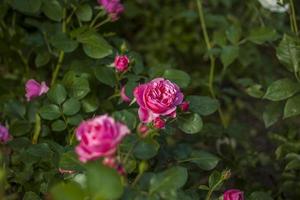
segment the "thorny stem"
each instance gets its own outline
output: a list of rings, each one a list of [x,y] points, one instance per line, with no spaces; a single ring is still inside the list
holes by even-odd
[[[202,30],[207,49],[209,51],[212,49],[212,46],[209,39],[205,21],[203,11],[202,0],[197,0],[198,11],[201,25]],[[214,83],[215,64],[215,59],[213,55],[209,52],[210,63],[210,68],[208,86],[209,90],[212,97],[212,98],[216,99],[216,95],[214,89],[213,83]],[[218,110],[218,111],[221,122],[223,126],[223,127],[227,127],[223,112],[222,111],[220,107]]]

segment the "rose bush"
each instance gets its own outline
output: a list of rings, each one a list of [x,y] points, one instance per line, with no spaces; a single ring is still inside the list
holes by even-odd
[[[280,200],[299,199],[299,128],[298,118],[300,113],[299,82],[300,45],[298,27],[300,6],[296,1],[256,0],[247,1],[227,0],[186,0],[145,1],[137,0],[3,0],[0,4],[0,156],[0,199],[14,200],[36,200],[40,199],[55,200],[131,200],[135,199],[160,200],[196,200],[203,199],[244,200],[273,199]]]

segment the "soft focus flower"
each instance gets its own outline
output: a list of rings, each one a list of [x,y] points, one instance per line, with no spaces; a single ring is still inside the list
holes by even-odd
[[[131,102],[131,100],[126,94],[125,87],[124,85],[121,89],[120,96],[121,94],[121,99],[125,102]]]
[[[223,196],[223,200],[244,200],[244,196],[243,192],[237,189],[232,189],[225,191]]]
[[[134,95],[136,99],[139,106],[139,117],[142,122],[147,123],[152,121],[156,118],[160,116],[167,116],[171,114],[176,111],[177,106],[181,104],[183,100],[183,94],[180,89],[176,84],[162,78],[157,78],[149,82],[141,85],[137,86],[134,91]]]
[[[276,0],[258,0],[262,6],[263,7],[266,9],[271,10],[269,11],[281,13],[288,11],[289,7],[289,5],[288,4],[282,5],[278,4],[278,1]]]
[[[120,18],[119,17],[124,11],[124,7],[120,2],[120,0],[98,0],[98,3],[103,6],[107,13],[109,13],[110,16],[113,21],[114,21]]]
[[[0,124],[0,141],[1,143],[5,143],[10,139],[10,135],[8,129],[4,126]]]
[[[48,92],[49,89],[45,82],[39,83],[35,80],[33,79],[31,79],[27,81],[25,86],[26,94],[27,101],[30,101],[37,97],[42,95]]]
[[[126,55],[118,55],[116,57],[115,56],[114,65],[117,71],[119,72],[123,72],[127,70],[128,69],[130,60],[129,59]]]
[[[155,119],[154,118],[154,123],[153,124],[155,128],[160,129],[165,127],[166,122],[162,119],[158,117]]]
[[[115,153],[119,144],[123,138],[125,136],[130,133],[130,132],[127,126],[121,123],[117,122],[112,118],[106,115],[101,115],[103,116],[98,116],[92,119],[82,122],[76,130],[76,136],[80,143],[76,148],[76,152],[79,156],[79,158],[82,162],[86,162],[90,160],[94,160],[103,157],[112,157]]]
[[[185,101],[180,105],[180,107],[183,112],[187,112],[189,109],[189,102]]]

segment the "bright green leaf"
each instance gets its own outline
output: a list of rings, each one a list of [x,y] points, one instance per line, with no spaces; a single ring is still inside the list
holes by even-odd
[[[200,132],[203,126],[203,122],[201,117],[197,114],[196,113],[192,113],[192,114],[185,115],[178,118],[178,127],[184,132],[188,134],[194,134]]]
[[[205,96],[189,96],[186,98],[188,102],[189,100],[190,106],[190,110],[200,115],[205,116],[209,115],[215,112],[219,107],[220,106],[218,100],[210,98],[211,97]]]
[[[43,106],[40,110],[40,114],[43,119],[49,120],[53,120],[58,118],[62,115],[61,114],[59,107],[53,104],[51,104]]]
[[[77,113],[78,112],[79,112],[81,106],[80,102],[76,99],[75,98],[71,98],[69,99],[64,103],[62,107],[63,111],[64,114],[67,115],[73,115]]]
[[[47,95],[48,97],[53,103],[60,104],[65,101],[67,94],[66,90],[63,85],[59,84],[55,84],[49,91]]]
[[[300,90],[300,85],[293,81],[289,79],[285,78],[286,79],[281,79],[274,82],[269,86],[263,98],[273,101],[280,101],[288,98],[292,96]]]
[[[284,118],[287,118],[299,115],[300,113],[300,95],[297,95],[287,100],[284,110]]]

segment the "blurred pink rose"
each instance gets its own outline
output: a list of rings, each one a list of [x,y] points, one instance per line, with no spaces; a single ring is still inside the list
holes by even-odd
[[[120,0],[98,0],[98,3],[103,6],[106,11],[110,16],[112,20],[113,21],[114,21],[120,18],[119,17],[124,11],[124,7],[121,3]]]
[[[166,122],[162,119],[158,117],[159,118],[154,119],[154,123],[153,123],[155,128],[160,129],[165,127]]]
[[[180,106],[180,107],[183,112],[187,112],[189,109],[189,102],[188,101],[184,101]]]
[[[223,200],[244,200],[244,196],[243,192],[237,189],[232,189],[225,191],[223,196]]]
[[[127,70],[128,69],[130,60],[129,59],[126,55],[118,55],[116,57],[115,56],[114,65],[117,71],[119,72],[123,72]]]
[[[0,142],[2,143],[6,143],[11,138],[8,130],[6,127],[0,124]]]
[[[176,111],[177,106],[181,104],[184,98],[183,94],[180,89],[176,84],[162,78],[157,78],[149,82],[141,85],[137,86],[134,91],[134,95],[136,99],[139,106],[139,117],[142,122],[147,123],[151,122],[156,118],[160,116],[167,116],[171,114]]]
[[[121,99],[125,102],[131,102],[131,100],[126,94],[125,87],[124,85],[121,89],[120,96],[121,94]]]
[[[82,162],[86,162],[90,160],[94,160],[103,157],[110,157],[114,155],[116,151],[119,144],[123,138],[125,136],[130,133],[130,132],[126,125],[115,121],[114,119],[106,115],[101,115],[103,116],[98,116],[92,119],[82,122],[76,130],[76,137],[80,142],[76,149],[76,153],[78,154],[79,158]]]
[[[45,82],[39,83],[35,80],[33,79],[31,79],[27,81],[25,86],[26,94],[27,101],[30,101],[37,97],[38,97],[48,92],[49,89]]]

